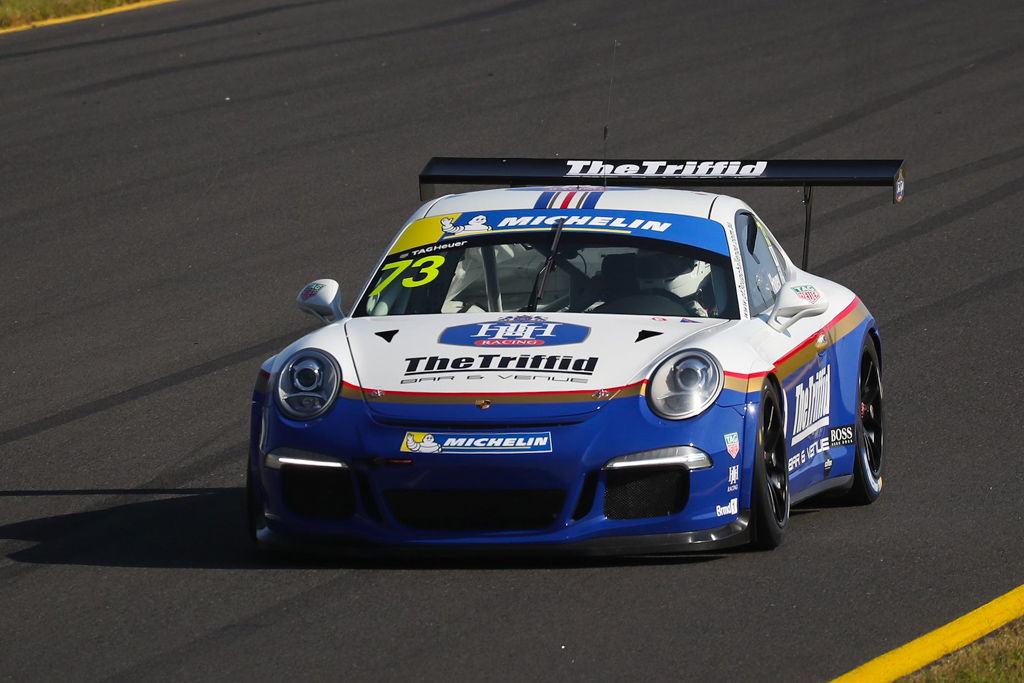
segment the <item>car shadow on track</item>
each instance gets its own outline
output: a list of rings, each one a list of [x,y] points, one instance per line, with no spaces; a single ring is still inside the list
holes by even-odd
[[[248,542],[243,515],[245,494],[243,488],[210,488],[206,489],[181,489],[105,491],[33,491],[30,495],[113,495],[121,497],[111,505],[82,512],[39,518],[0,526],[0,552],[6,544],[20,546],[4,554],[9,560],[20,563],[167,568],[260,569],[344,568],[389,569],[517,569],[644,565],[682,565],[707,562],[724,557],[728,552],[695,555],[611,558],[457,556],[453,557],[351,557],[340,554],[277,554],[257,553]],[[123,502],[126,496],[146,496],[148,500]],[[0,491],[3,496],[25,495],[29,492]],[[18,541],[33,543],[28,548]]]

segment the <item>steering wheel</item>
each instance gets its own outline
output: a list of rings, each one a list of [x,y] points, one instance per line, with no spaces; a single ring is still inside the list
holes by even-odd
[[[638,294],[643,295],[656,296],[664,298],[684,308],[683,315],[695,317],[708,317],[708,312],[699,302],[696,297],[699,291],[693,296],[687,297],[682,297],[668,290],[657,288],[641,289]]]

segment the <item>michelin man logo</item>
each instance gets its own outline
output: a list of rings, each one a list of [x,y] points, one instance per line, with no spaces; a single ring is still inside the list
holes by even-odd
[[[401,450],[412,452],[425,453],[429,454],[442,452],[442,447],[436,441],[434,436],[430,433],[422,434],[418,441],[414,433],[407,433],[405,447]]]
[[[476,215],[465,224],[461,225],[454,225],[454,219],[447,217],[441,218],[441,228],[444,233],[451,235],[462,233],[474,233],[491,231],[493,229],[487,223],[487,218],[483,215]]]

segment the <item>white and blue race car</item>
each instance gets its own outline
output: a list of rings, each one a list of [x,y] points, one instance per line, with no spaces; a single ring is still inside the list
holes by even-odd
[[[381,549],[560,550],[583,554],[639,554],[714,549],[743,544],[772,549],[782,541],[794,502],[831,490],[856,503],[871,503],[882,489],[884,417],[879,329],[867,308],[849,289],[798,268],[754,211],[738,198],[672,187],[716,185],[803,185],[809,231],[811,188],[820,185],[888,185],[903,200],[902,161],[718,161],[479,159],[437,158],[420,174],[422,192],[438,184],[503,184],[506,188],[447,195],[426,202],[402,227],[347,314],[335,280],[315,280],[300,291],[298,305],[325,323],[263,363],[253,396],[247,494],[250,535],[261,548],[328,546]]]

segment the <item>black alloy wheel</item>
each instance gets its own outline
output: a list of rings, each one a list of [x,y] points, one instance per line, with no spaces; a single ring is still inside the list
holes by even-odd
[[[848,496],[849,503],[857,504],[869,504],[875,501],[881,493],[883,464],[884,428],[883,395],[880,366],[877,350],[872,338],[868,337],[865,341],[861,356],[858,387],[856,423],[856,449],[854,467],[854,480]]]
[[[752,497],[753,530],[752,541],[753,546],[760,549],[773,549],[781,544],[790,514],[789,476],[785,440],[785,420],[778,391],[773,383],[766,380],[761,392],[761,402],[755,455]]]

